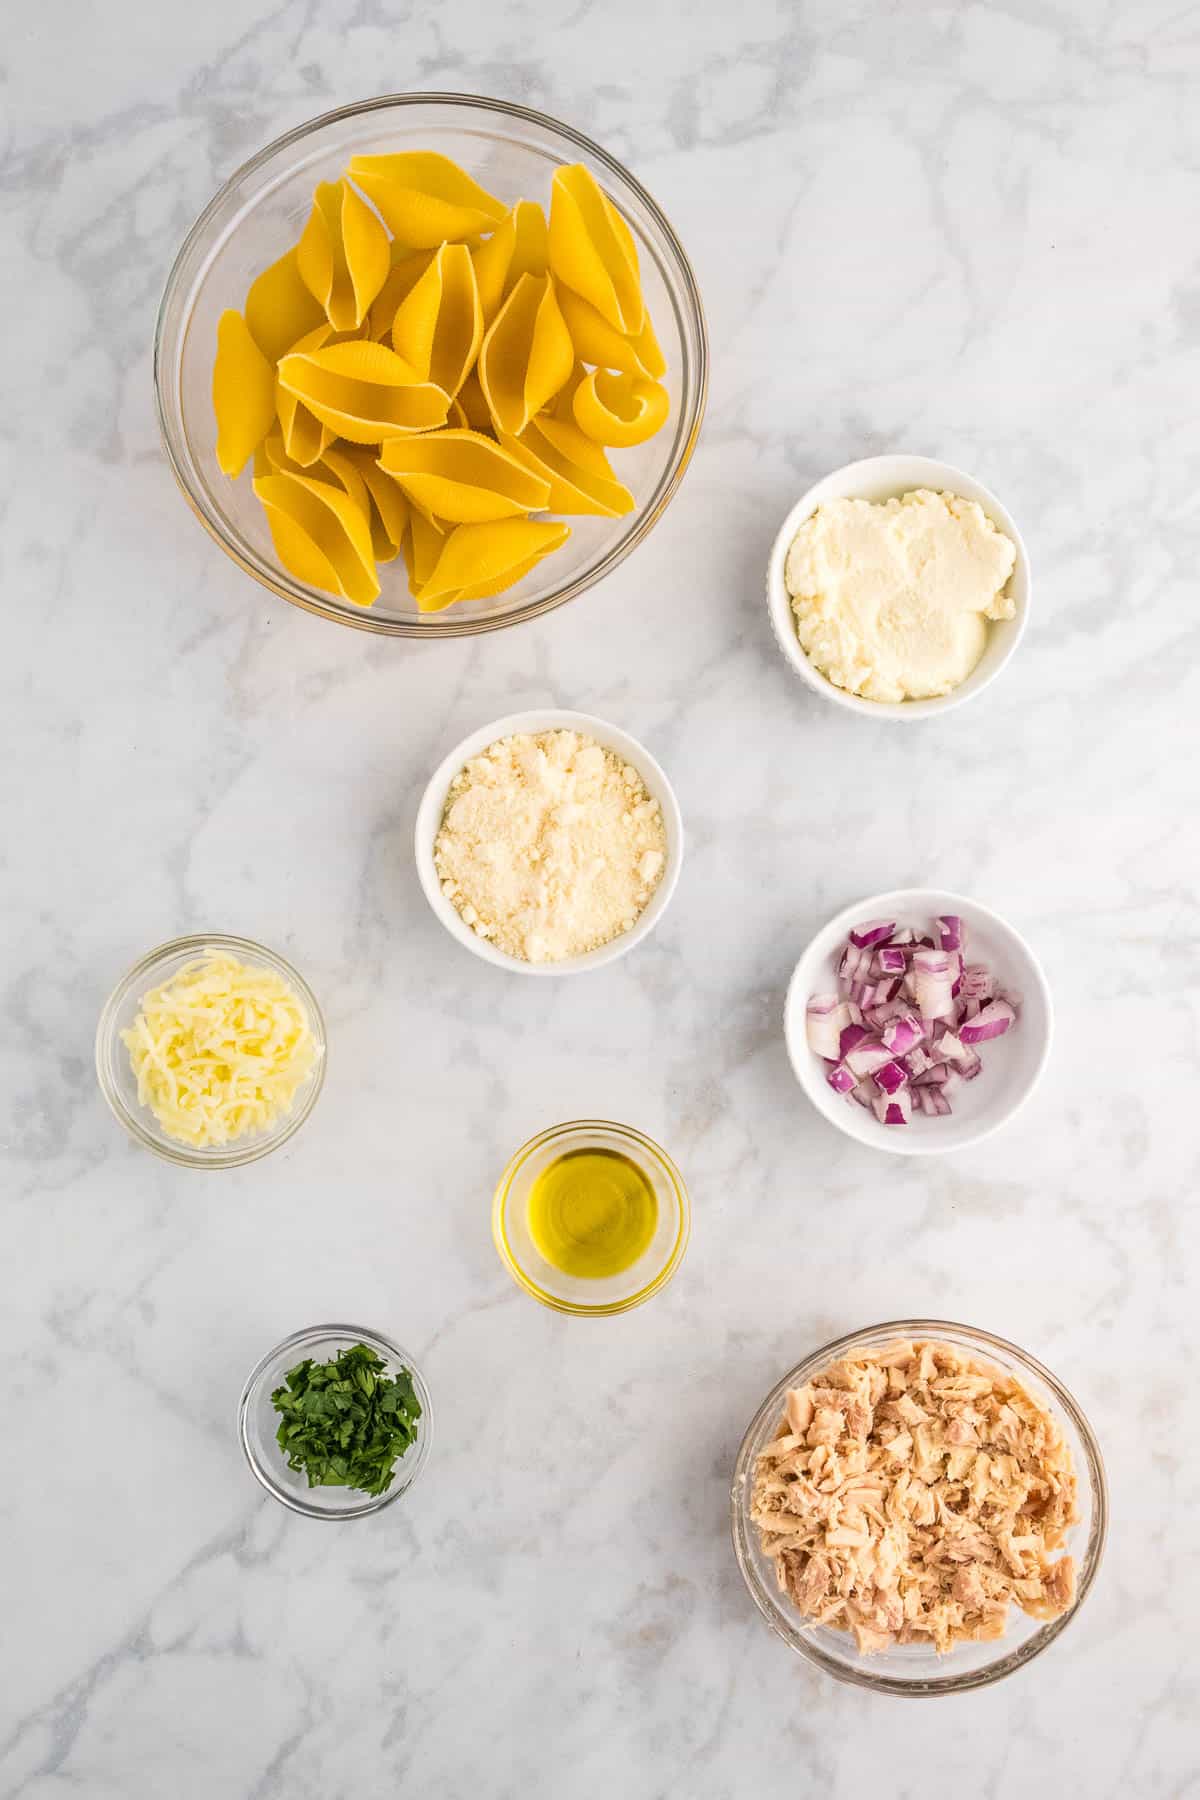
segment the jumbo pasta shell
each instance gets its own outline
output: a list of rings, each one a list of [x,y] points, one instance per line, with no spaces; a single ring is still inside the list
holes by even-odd
[[[583,164],[558,169],[553,177],[549,229],[549,264],[554,277],[587,300],[616,331],[628,335],[642,332],[645,313],[635,244],[627,225]]]
[[[387,563],[399,555],[410,517],[410,508],[399,485],[380,468],[372,447],[343,444],[338,448],[329,448],[313,472],[317,476],[327,467],[368,519],[373,553],[376,563]]]
[[[627,373],[648,379],[657,379],[665,373],[666,363],[656,338],[647,310],[640,333],[630,336],[616,330],[592,304],[564,284],[558,290],[557,296],[561,312],[571,337],[576,357],[582,362]]]
[[[305,582],[339,594],[358,605],[369,606],[379,593],[368,524],[360,509],[340,486],[308,477],[282,473],[255,479],[254,490],[266,512],[276,550],[283,564]]]
[[[363,323],[371,304],[383,286],[391,266],[391,249],[387,234],[377,216],[345,180],[334,183],[320,183],[315,192],[313,206],[297,248],[297,267],[306,285],[324,309],[329,322],[340,332],[355,329]]]
[[[519,438],[503,435],[500,441],[503,448],[548,482],[550,491],[546,509],[558,513],[601,516],[612,518],[623,516],[634,509],[635,501],[631,492],[619,482],[605,458],[603,473],[563,452],[560,447],[563,437],[556,443],[541,429],[541,421],[534,419]],[[563,426],[563,436],[570,432],[593,453],[597,447],[573,427]]]
[[[222,314],[217,327],[217,351],[213,370],[212,396],[217,425],[216,456],[223,473],[236,478],[270,430],[275,420],[274,370],[254,339],[243,316],[231,308]]]
[[[443,547],[445,534],[440,523],[414,509],[410,511],[408,529],[401,545],[408,573],[410,593],[416,597],[433,572]]]
[[[245,304],[245,318],[251,334],[267,359],[273,364],[300,339],[326,322],[324,307],[312,294],[300,274],[297,249],[293,247],[258,276],[248,291]]]
[[[375,341],[390,343],[396,311],[429,266],[436,252],[426,250],[409,252],[392,243],[392,266],[381,290],[370,310],[367,323],[367,335]]]
[[[477,358],[483,335],[483,319],[472,256],[464,244],[444,244],[396,310],[391,334],[393,349],[425,380],[430,380],[452,396],[457,394]]]
[[[436,248],[445,242],[460,242],[493,229],[505,216],[505,207],[447,157],[432,152],[404,152],[390,155],[354,157],[346,174],[375,205],[394,237],[415,249]]]
[[[573,409],[575,421],[584,434],[600,444],[618,447],[629,447],[645,441],[656,433],[668,417],[670,404],[668,393],[659,383],[605,370],[594,370],[580,385],[574,394]]]
[[[535,202],[519,201],[492,234],[472,253],[485,323],[490,325],[522,274],[544,276],[548,270],[548,226],[544,210]]]
[[[434,430],[446,419],[450,397],[433,383],[420,380],[412,367],[385,346],[368,340],[358,340],[285,356],[279,366],[279,382],[337,435],[355,443],[379,443],[398,435]]]
[[[396,480],[414,506],[426,514],[455,523],[483,523],[546,508],[550,485],[492,440],[469,430],[450,429],[385,443],[380,456],[381,467]]]
[[[484,338],[478,365],[480,384],[497,430],[519,436],[530,420],[558,393],[570,375],[575,362],[570,336],[557,303],[552,278],[522,274]]]
[[[447,536],[435,569],[418,593],[418,604],[421,611],[441,610],[459,600],[488,598],[512,586],[569,537],[571,528],[562,522],[510,519],[483,524],[460,524]]]

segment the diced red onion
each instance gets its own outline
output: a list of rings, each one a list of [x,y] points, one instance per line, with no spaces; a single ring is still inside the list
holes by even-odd
[[[951,1113],[950,1090],[982,1073],[983,1062],[975,1046],[1005,1033],[1016,1023],[1020,1001],[1003,989],[984,963],[965,964],[966,929],[960,916],[947,914],[935,920],[936,939],[884,920],[868,921],[851,931],[838,965],[839,995],[812,995],[806,1010],[806,1034],[812,1051],[824,1061],[827,1084],[849,1102],[871,1108],[883,1124],[908,1124],[915,1105],[922,1117],[944,1117]]]
[[[935,920],[940,948],[945,951],[962,951],[965,944],[965,933],[961,917],[954,915],[942,915]]]
[[[952,993],[953,971],[952,959],[946,952],[923,948],[914,953],[913,970],[918,1008],[924,1019],[935,1019],[949,1016],[954,1010]]]
[[[806,1010],[806,1034],[809,1047],[816,1055],[836,1060],[839,1055],[840,1032],[851,1022],[848,1006],[835,995],[819,994],[810,997]]]
[[[891,1060],[891,1053],[878,1038],[867,1037],[847,1053],[844,1059],[848,1067],[860,1078],[873,1075],[875,1071]]]
[[[896,1055],[901,1055],[920,1043],[924,1033],[922,1022],[913,1013],[905,1011],[885,1025],[880,1035],[885,1045]]]
[[[892,945],[885,945],[876,952],[874,960],[875,969],[879,975],[894,975],[903,976],[907,968],[907,955],[903,949]]]
[[[965,996],[984,1002],[994,997],[996,990],[994,978],[986,967],[980,964],[971,964],[964,967],[962,979],[962,990]]]
[[[911,1101],[907,1088],[901,1088],[893,1095],[880,1093],[873,1102],[873,1109],[880,1122],[886,1125],[903,1125],[908,1123],[911,1117]]]
[[[909,1084],[909,1073],[899,1061],[893,1059],[875,1071],[873,1077],[876,1086],[883,1092],[892,1095]]]
[[[1013,1007],[1006,1001],[997,999],[990,1002],[968,1021],[962,1024],[959,1034],[964,1044],[971,1045],[990,1040],[1006,1033],[1015,1021],[1016,1016]]]
[[[848,935],[851,944],[860,948],[871,948],[889,940],[895,928],[895,921],[874,920],[851,929]]]

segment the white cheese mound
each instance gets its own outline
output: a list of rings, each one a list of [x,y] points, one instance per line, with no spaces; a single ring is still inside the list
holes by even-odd
[[[513,957],[535,963],[560,961],[606,944],[634,925],[661,879],[666,860],[666,833],[658,802],[650,796],[638,771],[591,739],[566,729],[499,739],[466,765],[453,780],[433,853],[444,893],[475,932]]]
[[[250,1133],[268,1129],[291,1110],[296,1095],[321,1056],[304,1004],[279,974],[269,968],[241,963],[224,952],[211,950],[179,971],[170,982],[144,995],[132,1027],[120,1034],[129,1052],[141,1103],[150,1109],[167,1136],[195,1148],[217,1147]]]
[[[789,549],[785,572],[801,645],[809,659],[834,684],[876,702],[897,702],[947,694],[960,684],[978,663],[987,643],[988,621],[1014,617],[1015,605],[1005,589],[1015,563],[1015,547],[975,502],[950,494],[921,489],[878,504],[856,498],[823,503],[802,525]]]

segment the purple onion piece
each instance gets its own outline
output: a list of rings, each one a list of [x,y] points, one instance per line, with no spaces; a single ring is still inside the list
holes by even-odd
[[[806,1036],[809,1047],[816,1055],[833,1060],[839,1058],[840,1033],[850,1021],[849,1008],[836,995],[818,994],[810,997],[806,1009]]]
[[[961,951],[965,943],[965,933],[961,917],[956,915],[943,915],[937,917],[935,923],[940,947],[946,951]]]
[[[865,1107],[871,1107],[876,1090],[869,1081],[861,1080],[847,1097],[851,1101]]]
[[[902,1088],[893,1095],[880,1093],[872,1104],[876,1116],[884,1125],[903,1125],[908,1123],[911,1117],[911,1100],[907,1088]]]
[[[847,1065],[857,1077],[864,1078],[873,1074],[876,1070],[892,1059],[891,1053],[878,1038],[870,1037],[863,1040],[847,1053],[844,1059]]]
[[[930,948],[920,948],[914,954],[912,971],[916,989],[917,1004],[922,1017],[928,1020],[946,1017],[954,1012],[952,989],[954,974],[952,958],[946,953]]]
[[[874,960],[875,966],[879,975],[894,975],[903,976],[907,967],[907,957],[904,950],[896,946],[886,945],[877,950]]]
[[[856,1084],[856,1079],[850,1070],[841,1064],[835,1064],[826,1077],[828,1084],[836,1093],[844,1095],[850,1093]]]
[[[881,1091],[890,1095],[909,1085],[909,1074],[898,1060],[892,1060],[874,1072],[873,1078],[876,1085]]]
[[[885,1026],[881,1034],[883,1043],[895,1054],[901,1055],[920,1043],[923,1036],[923,1027],[921,1021],[910,1012],[905,1011]]]
[[[871,948],[889,940],[895,928],[895,921],[874,920],[850,929],[849,936],[850,944],[859,948]]]
[[[962,989],[965,996],[982,1002],[994,998],[996,991],[996,986],[994,978],[986,967],[980,964],[971,964],[964,967],[962,979]]]
[[[964,1045],[972,1045],[1001,1036],[1014,1024],[1016,1015],[1011,1005],[1006,1001],[997,999],[990,1002],[968,1021],[963,1023],[959,1034]]]
[[[839,1041],[839,1058],[844,1058],[849,1050],[853,1049],[871,1035],[862,1023],[850,1022],[841,1031]]]

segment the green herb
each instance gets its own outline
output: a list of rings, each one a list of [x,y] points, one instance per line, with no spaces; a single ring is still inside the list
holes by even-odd
[[[308,1486],[345,1486],[374,1496],[384,1493],[393,1481],[395,1464],[415,1441],[421,1409],[410,1374],[405,1368],[389,1378],[384,1360],[360,1342],[324,1364],[308,1358],[286,1373],[285,1383],[272,1393],[272,1404],[281,1417],[276,1439],[292,1470],[306,1473]]]

